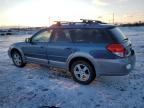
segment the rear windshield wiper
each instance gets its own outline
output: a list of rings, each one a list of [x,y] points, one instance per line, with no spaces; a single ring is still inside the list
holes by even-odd
[[[128,38],[123,39],[126,40],[128,40]]]

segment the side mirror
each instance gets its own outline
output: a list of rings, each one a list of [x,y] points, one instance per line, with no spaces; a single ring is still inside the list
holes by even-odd
[[[31,43],[31,38],[26,38],[25,41],[27,43]]]

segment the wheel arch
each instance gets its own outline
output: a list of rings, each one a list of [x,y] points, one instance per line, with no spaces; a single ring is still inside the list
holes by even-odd
[[[20,53],[21,57],[22,55],[23,62],[25,62],[25,58],[23,53],[20,49],[16,48],[12,48],[10,52],[10,56],[12,57],[12,53],[15,51],[18,51],[16,52]]]
[[[86,57],[82,56],[78,56],[74,57],[69,60],[67,68],[69,72],[71,69],[72,62],[73,63],[76,61],[82,60],[88,62],[93,68],[96,74],[96,67],[94,65],[94,61],[93,61]]]

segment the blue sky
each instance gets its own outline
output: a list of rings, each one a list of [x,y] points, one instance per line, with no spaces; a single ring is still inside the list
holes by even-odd
[[[76,21],[81,18],[95,19],[100,20],[107,22],[112,22],[112,15],[114,11],[115,18],[115,22],[123,23],[128,22],[144,21],[144,0],[0,0],[0,25],[2,26],[6,25],[10,26],[13,25],[34,26],[45,26],[49,24],[49,16],[51,20],[51,24],[54,20],[63,20]]]

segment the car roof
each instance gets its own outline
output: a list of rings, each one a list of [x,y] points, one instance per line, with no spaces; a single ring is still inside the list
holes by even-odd
[[[59,26],[55,25],[50,26],[49,28],[62,28],[67,29],[65,28],[70,29],[88,29],[86,28],[93,29],[107,29],[117,27],[113,25],[104,24],[100,24],[102,25],[63,25]]]

